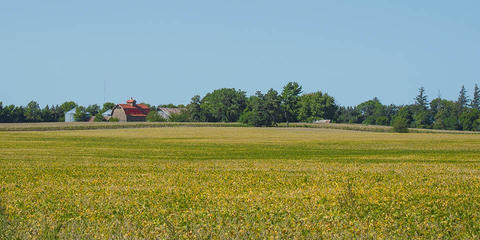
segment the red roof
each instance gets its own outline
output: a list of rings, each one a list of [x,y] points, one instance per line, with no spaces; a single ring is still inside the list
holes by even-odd
[[[145,117],[150,112],[150,108],[147,106],[143,104],[138,104],[131,106],[133,105],[125,104],[117,104],[122,107],[125,112],[126,115],[133,116],[140,116]]]

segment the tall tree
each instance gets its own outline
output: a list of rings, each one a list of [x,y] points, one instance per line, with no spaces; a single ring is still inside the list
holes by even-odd
[[[201,99],[199,95],[195,95],[195,96],[191,98],[191,100],[190,104],[187,105],[187,111],[189,115],[190,121],[197,122],[202,121],[205,119],[202,117],[202,113],[200,105],[201,103]]]
[[[3,104],[0,100],[0,122],[6,122],[7,118],[7,114],[5,110],[4,109]]]
[[[437,129],[458,130],[460,129],[460,123],[457,114],[456,110],[458,107],[457,102],[452,101],[444,99],[436,98],[438,99],[433,100],[431,104],[432,108],[432,113],[434,113],[434,121],[433,128]]]
[[[111,102],[105,102],[103,105],[103,106],[102,112],[109,111],[107,110],[112,110],[116,105],[115,103]]]
[[[360,104],[355,108],[359,111],[359,116],[358,120],[362,123],[365,124],[382,125],[386,125],[390,123],[390,121],[387,117],[386,110],[386,106],[383,105],[377,97],[375,97],[371,100],[369,100],[364,102]]]
[[[462,112],[464,108],[468,106],[467,105],[469,101],[467,94],[467,92],[464,86],[462,85],[457,102],[457,104]]]
[[[86,112],[90,114],[91,116],[95,116],[96,114],[100,112],[100,106],[96,105],[98,104],[92,104],[94,105],[90,105],[86,108]]]
[[[237,121],[239,117],[244,110],[246,106],[246,100],[247,102],[246,94],[244,91],[233,89],[235,88],[222,88],[206,94],[206,95],[202,100],[200,106],[208,121],[213,122],[233,122]]]
[[[25,108],[24,114],[25,116],[25,120],[28,122],[39,122],[42,120],[41,117],[41,110],[39,104],[35,101],[30,101]]]
[[[282,104],[281,104],[284,115],[285,120],[288,124],[288,122],[293,122],[297,121],[298,107],[298,103],[300,95],[302,92],[302,88],[298,83],[294,82],[289,82],[288,84],[284,86],[281,95],[282,100]]]
[[[276,90],[271,89],[265,94],[263,94],[259,91],[256,92],[255,96],[251,96],[248,101],[248,105],[245,111],[241,116],[240,121],[247,124],[255,126],[271,126],[277,124],[281,116],[281,98]]]
[[[76,111],[75,109],[74,120],[77,121],[88,121],[89,116],[88,115],[86,110],[85,107],[81,106],[77,106]]]
[[[411,106],[411,110],[413,114],[413,117],[414,121],[411,125],[412,127],[421,128],[431,128],[431,126],[433,122],[433,116],[430,110],[429,109],[429,103],[427,99],[428,96],[425,94],[425,90],[424,87],[420,87],[418,95],[416,96],[414,105]]]
[[[425,95],[425,91],[424,87],[420,87],[419,90],[419,92],[415,99],[415,105],[421,106],[422,110],[426,110],[428,108],[428,104],[427,95]]]
[[[471,107],[475,109],[480,110],[480,90],[477,84],[475,84],[473,98],[471,102]]]
[[[316,92],[302,95],[299,100],[298,120],[303,121],[310,122],[314,120],[324,119],[328,119],[333,120],[338,107],[335,103],[335,99],[327,94],[323,94],[320,90]]]
[[[281,96],[278,95],[278,92],[273,89],[270,89],[264,96],[265,106],[265,110],[267,113],[268,120],[271,125],[277,125],[281,118]]]
[[[63,111],[65,113],[75,108],[76,106],[77,108],[77,104],[75,102],[71,101],[67,101],[63,103],[60,106],[60,107]]]

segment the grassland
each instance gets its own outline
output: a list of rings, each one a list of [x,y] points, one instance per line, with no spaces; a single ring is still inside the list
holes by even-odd
[[[250,128],[172,127],[164,128],[122,129],[77,131],[0,131],[0,238],[39,239],[171,239],[197,238],[202,239],[289,238],[441,239],[480,239],[480,135],[414,133],[404,134],[309,128]]]

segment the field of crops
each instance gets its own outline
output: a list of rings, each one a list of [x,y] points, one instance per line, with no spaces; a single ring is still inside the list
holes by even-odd
[[[0,131],[0,239],[189,239],[299,238],[433,239],[480,239],[480,135],[415,133],[403,134],[308,128],[255,128],[171,127],[166,128],[48,131]]]

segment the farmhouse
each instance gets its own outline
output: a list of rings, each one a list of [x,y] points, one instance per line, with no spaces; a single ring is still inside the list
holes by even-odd
[[[165,119],[169,119],[171,115],[178,114],[187,109],[185,108],[172,108],[158,107],[157,110],[158,114]]]
[[[111,115],[112,118],[117,118],[121,122],[142,121],[146,121],[146,117],[150,110],[148,106],[144,104],[136,104],[136,101],[133,99],[127,100],[127,104],[117,104],[113,109]]]

